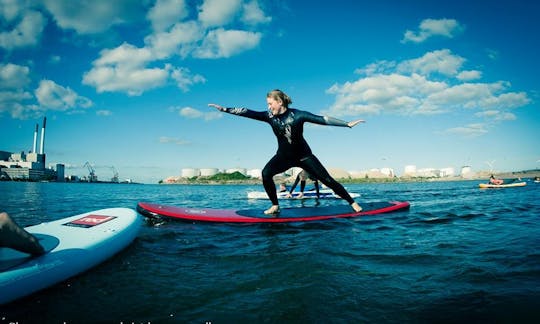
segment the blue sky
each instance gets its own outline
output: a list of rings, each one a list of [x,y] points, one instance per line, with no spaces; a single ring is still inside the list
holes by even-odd
[[[92,163],[100,180],[111,178],[113,165],[122,177],[149,183],[180,173],[181,168],[261,168],[276,151],[276,141],[268,124],[224,114],[206,106],[210,103],[266,110],[266,92],[279,87],[291,96],[294,107],[347,120],[362,118],[367,122],[352,129],[315,126],[306,127],[305,136],[317,156],[327,167],[351,170],[391,167],[400,175],[405,165],[439,168],[470,166],[476,171],[493,169],[501,171],[540,168],[539,50],[540,5],[533,1],[331,1],[311,1],[213,0],[207,1],[155,0],[33,1],[0,0],[0,150],[15,152],[32,150],[34,125],[47,116],[45,149],[48,163],[65,163],[67,174],[86,175],[85,161]]]

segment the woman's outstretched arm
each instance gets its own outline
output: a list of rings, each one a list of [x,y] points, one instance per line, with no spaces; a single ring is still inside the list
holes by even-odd
[[[245,108],[236,108],[238,107],[231,108],[212,103],[211,103],[207,105],[210,107],[216,108],[217,110],[231,114],[240,116],[261,121],[268,121],[268,114],[267,112],[263,112],[255,111]]]
[[[344,121],[333,117],[325,116],[324,117],[324,121],[325,119],[327,125],[348,127],[351,128],[355,126],[359,123],[364,123],[365,121],[361,119],[349,122]]]

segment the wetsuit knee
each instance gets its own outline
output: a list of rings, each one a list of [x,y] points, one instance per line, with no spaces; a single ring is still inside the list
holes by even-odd
[[[261,175],[263,179],[272,179],[274,175],[271,169],[266,167],[264,168],[263,169]]]

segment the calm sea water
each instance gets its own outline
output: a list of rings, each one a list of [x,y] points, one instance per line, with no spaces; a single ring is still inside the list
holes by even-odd
[[[0,323],[260,323],[349,323],[366,322],[381,323],[486,322],[540,322],[540,184],[529,182],[526,187],[494,190],[478,189],[478,181],[347,185],[350,191],[363,194],[359,201],[406,200],[412,202],[410,211],[361,218],[278,225],[240,225],[167,222],[158,226],[145,224],[131,246],[108,261],[77,277],[0,308]],[[249,190],[262,190],[262,186],[214,186],[22,183],[0,182],[0,210],[7,211],[22,225],[32,225],[102,208],[117,207],[135,208],[138,200],[195,207],[236,208],[265,208],[269,201],[250,201],[245,198]],[[301,201],[287,201],[281,206],[301,206]],[[340,199],[321,204],[345,204]]]

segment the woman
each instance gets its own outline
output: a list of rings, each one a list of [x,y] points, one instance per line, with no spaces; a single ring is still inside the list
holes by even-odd
[[[268,112],[253,111],[246,108],[228,108],[215,104],[209,104],[209,106],[225,112],[269,123],[278,141],[278,149],[276,153],[262,170],[263,185],[272,203],[271,207],[263,213],[268,214],[276,214],[280,212],[273,176],[283,172],[294,166],[300,167],[316,178],[349,203],[356,213],[363,209],[353,200],[343,186],[333,179],[321,163],[313,154],[303,135],[303,123],[308,122],[324,125],[347,127],[351,128],[364,120],[347,122],[331,117],[314,115],[310,112],[289,108],[292,101],[289,96],[280,90],[272,90],[267,95]]]

